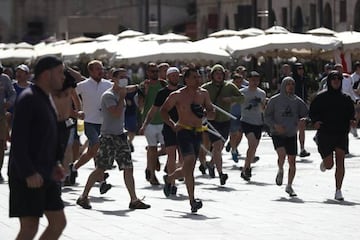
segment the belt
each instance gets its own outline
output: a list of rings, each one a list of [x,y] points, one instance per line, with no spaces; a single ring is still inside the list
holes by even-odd
[[[208,128],[207,126],[195,127],[190,126],[182,124],[177,124],[180,126],[184,129],[187,130],[198,132],[203,132],[207,130]]]

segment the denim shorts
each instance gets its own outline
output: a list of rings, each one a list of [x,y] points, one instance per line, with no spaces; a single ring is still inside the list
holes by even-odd
[[[84,124],[85,132],[85,134],[88,139],[89,143],[89,146],[92,146],[99,143],[99,139],[101,124],[87,123],[86,121]]]

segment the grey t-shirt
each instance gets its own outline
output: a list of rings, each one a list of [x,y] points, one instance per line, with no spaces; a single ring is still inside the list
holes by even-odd
[[[254,91],[250,91],[248,87],[244,87],[240,91],[244,96],[244,101],[241,105],[241,121],[254,125],[259,125],[257,126],[263,125],[263,119],[262,115],[263,109],[263,105],[266,97],[266,93],[262,89],[258,88]]]
[[[114,116],[109,112],[108,108],[112,106],[116,106],[118,104],[119,100],[119,96],[113,92],[111,88],[104,92],[101,98],[101,106],[103,118],[103,122],[101,126],[101,134],[104,135],[108,134],[117,135],[124,133],[124,120],[125,106],[125,102],[123,103],[124,105],[124,109],[123,114],[120,115],[122,116]]]

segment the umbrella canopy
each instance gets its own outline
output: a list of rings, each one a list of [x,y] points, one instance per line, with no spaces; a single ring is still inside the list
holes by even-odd
[[[161,42],[166,42],[183,41],[188,41],[189,39],[189,37],[183,35],[171,33],[166,33],[168,34],[159,35],[159,36],[154,38],[154,40]]]
[[[272,26],[272,27],[267,29],[264,31],[266,35],[267,34],[286,34],[290,33],[287,29],[281,26],[280,26],[274,25],[276,26]]]
[[[229,29],[225,29],[223,30],[222,30],[209,34],[208,37],[219,37],[236,36],[240,36],[239,31]]]
[[[35,55],[34,46],[24,42],[21,42],[21,43],[9,45],[5,46],[4,50],[0,55],[0,60],[4,62],[19,63],[30,61],[35,58]]]
[[[245,38],[238,42],[231,42],[227,45],[227,49],[233,57],[254,56],[293,57],[295,53],[299,53],[299,51],[295,52],[294,49],[299,50],[307,50],[311,51],[307,54],[313,54],[318,51],[328,51],[332,50],[341,45],[341,42],[335,38],[321,37],[304,34],[290,33],[285,34],[269,34],[252,37]]]
[[[256,28],[247,28],[249,29],[245,29],[238,31],[239,35],[239,36],[244,37],[254,36],[261,35],[265,34],[264,30]]]
[[[116,35],[117,36],[119,40],[123,38],[135,37],[140,36],[145,34],[142,32],[137,31],[133,30],[126,30]]]
[[[323,36],[333,36],[337,33],[336,32],[330,29],[323,27],[319,27],[321,28],[312,29],[307,31],[306,33],[309,34]]]

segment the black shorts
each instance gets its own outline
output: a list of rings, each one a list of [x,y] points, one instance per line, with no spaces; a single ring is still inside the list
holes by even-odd
[[[245,136],[249,134],[250,133],[254,133],[256,139],[259,140],[260,140],[263,126],[261,125],[255,125],[247,123],[242,121],[241,124],[242,129]]]
[[[59,211],[64,209],[64,204],[61,198],[61,187],[60,183],[52,180],[44,180],[43,186],[39,188],[28,188],[25,180],[9,179],[9,190],[10,188],[9,200],[10,204],[9,209],[9,217],[42,217],[45,211]]]
[[[275,150],[281,147],[284,147],[287,155],[297,155],[297,136],[288,137],[284,136],[272,135],[272,139],[274,147]]]
[[[219,132],[222,137],[226,140],[228,138],[230,129],[230,119],[229,121],[221,122],[213,121],[209,121],[210,124],[215,128],[217,132]],[[213,134],[209,133],[209,139],[211,143],[213,143],[219,140],[222,140],[217,136],[216,136]],[[209,126],[207,127],[212,130],[214,130]]]
[[[177,143],[176,133],[172,130],[172,128],[165,124],[163,125],[162,134],[163,134],[165,147],[175,146],[179,145]]]
[[[335,150],[335,148],[339,148],[343,150],[347,153],[349,144],[348,134],[329,134],[320,132],[319,131],[317,135],[318,139],[318,151],[323,159],[328,156],[332,154]]]
[[[202,132],[199,132],[190,130],[182,129],[177,132],[177,140],[180,151],[182,156],[184,157],[191,154],[195,155],[195,159],[197,158],[199,153],[202,136]]]

